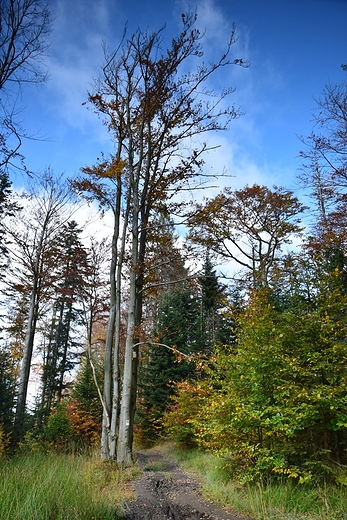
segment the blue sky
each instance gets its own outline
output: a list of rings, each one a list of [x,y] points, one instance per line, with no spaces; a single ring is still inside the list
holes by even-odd
[[[165,34],[170,38],[181,30],[181,13],[197,7],[199,27],[206,31],[206,57],[220,53],[233,23],[236,24],[238,40],[232,51],[232,58],[242,58],[251,62],[248,69],[233,67],[220,79],[224,86],[233,86],[237,90],[229,99],[245,113],[241,118],[232,122],[228,132],[211,136],[211,143],[222,146],[207,157],[206,168],[216,173],[225,169],[232,177],[228,183],[235,188],[256,182],[270,186],[275,184],[295,189],[300,160],[298,155],[301,145],[298,135],[308,135],[312,129],[311,115],[315,107],[314,97],[319,97],[326,82],[339,82],[347,74],[341,68],[341,63],[347,63],[347,0],[120,0],[48,0],[54,12],[54,25],[48,59],[50,80],[40,88],[32,87],[23,91],[23,124],[28,132],[41,139],[26,142],[22,149],[29,169],[39,172],[50,166],[57,174],[63,172],[70,176],[77,175],[80,167],[93,164],[102,151],[111,151],[109,137],[97,117],[83,105],[103,62],[102,39],[112,48],[119,42],[124,24],[128,22],[129,28],[158,29],[166,23]]]

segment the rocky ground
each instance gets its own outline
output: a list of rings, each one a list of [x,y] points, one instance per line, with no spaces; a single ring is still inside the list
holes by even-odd
[[[139,465],[143,471],[142,475],[134,481],[133,485],[135,499],[125,505],[124,520],[246,520],[236,515],[209,500],[204,499],[201,493],[201,487],[197,480],[177,465],[163,458],[161,454],[152,450],[137,453]]]

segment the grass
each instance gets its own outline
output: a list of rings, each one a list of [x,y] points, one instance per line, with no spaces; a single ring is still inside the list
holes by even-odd
[[[162,471],[166,469],[166,465],[165,461],[159,460],[154,460],[148,462],[145,467],[145,471],[151,471],[158,472]]]
[[[34,451],[20,454],[10,459],[0,459],[0,520],[116,520],[121,518],[122,504],[132,496],[127,483],[140,472],[136,466],[121,471],[112,463],[100,462],[99,456],[53,454]],[[166,459],[178,459],[183,467],[195,474],[202,483],[205,495],[218,501],[236,511],[256,520],[347,520],[347,486],[311,487],[307,485],[296,485],[286,482],[281,485],[254,485],[242,486],[232,479],[226,470],[224,460],[212,454],[194,450],[179,451],[169,444],[157,448]],[[161,470],[164,462],[149,461],[147,470]]]
[[[96,457],[48,454],[32,452],[25,454],[18,455],[11,459],[0,459],[0,520],[114,520],[121,517],[121,504],[131,495],[126,482],[133,477],[132,469],[120,471],[112,464],[100,462]]]
[[[194,450],[180,451],[169,445],[162,448],[167,457],[173,457],[179,460],[184,468],[194,473],[203,486],[204,494],[210,498],[214,499],[240,513],[256,520],[347,520],[347,486],[323,486],[295,485],[287,480],[280,484],[273,484],[265,486],[260,484],[242,485],[232,479],[225,468],[225,462],[222,458],[212,454]]]

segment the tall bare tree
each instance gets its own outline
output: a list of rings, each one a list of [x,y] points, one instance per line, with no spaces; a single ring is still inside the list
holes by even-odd
[[[19,150],[23,140],[27,135],[21,124],[19,116],[20,110],[18,102],[22,94],[22,89],[25,84],[32,83],[41,83],[46,80],[47,71],[42,59],[48,47],[48,36],[51,30],[51,17],[48,5],[40,0],[0,0],[0,168],[4,167],[16,158],[20,158]]]
[[[143,341],[141,329],[142,321],[142,304],[145,287],[144,281],[149,230],[156,225],[152,217],[160,212],[168,216],[172,210],[178,213],[181,209],[177,195],[198,186],[203,162],[202,156],[210,147],[198,139],[208,132],[226,129],[230,121],[239,115],[233,106],[227,105],[226,98],[234,91],[230,87],[219,93],[213,93],[207,86],[212,75],[222,68],[243,63],[240,59],[230,59],[230,52],[236,36],[233,30],[224,52],[214,62],[203,62],[202,42],[203,36],[195,26],[196,14],[182,15],[183,31],[173,39],[168,49],[163,51],[163,29],[150,33],[138,30],[128,38],[125,32],[123,39],[115,52],[104,51],[106,60],[103,70],[103,75],[89,99],[98,113],[102,115],[116,145],[113,157],[107,161],[101,161],[94,167],[83,170],[89,176],[75,186],[95,197],[104,204],[110,204],[108,185],[113,182],[113,198],[111,202],[115,218],[110,275],[111,285],[111,306],[105,358],[104,415],[102,446],[102,457],[115,458],[121,464],[129,462],[132,456],[133,425],[136,399],[138,358],[139,348]],[[125,268],[127,277],[126,296],[126,321],[124,366],[121,380],[117,359],[120,340],[120,330],[115,321],[120,315],[120,300],[124,292],[123,283]],[[197,146],[192,149],[193,140]]]
[[[309,195],[314,199],[314,224],[313,229],[317,246],[319,241],[326,249],[346,248],[347,196],[347,79],[337,83],[328,83],[323,90],[321,96],[316,99],[317,110],[313,113],[313,129],[310,135],[302,140],[304,147],[299,154],[304,160],[300,178],[302,185],[310,190]]]

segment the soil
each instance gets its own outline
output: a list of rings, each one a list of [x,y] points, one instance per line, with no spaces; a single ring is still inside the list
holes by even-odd
[[[137,453],[137,459],[143,474],[133,482],[134,500],[125,504],[123,520],[248,520],[225,509],[221,506],[203,497],[201,491],[201,484],[191,475],[174,463],[165,459],[160,453],[152,449]]]

